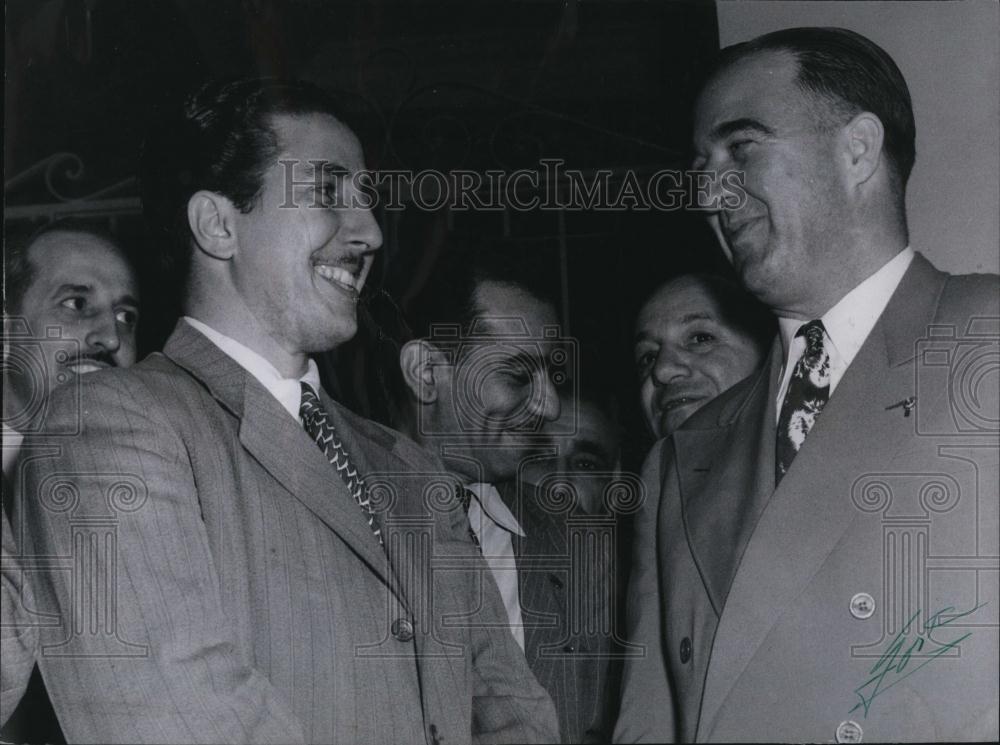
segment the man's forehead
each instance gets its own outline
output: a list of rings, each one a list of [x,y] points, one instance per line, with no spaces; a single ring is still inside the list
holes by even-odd
[[[360,143],[352,131],[330,114],[315,112],[300,114],[276,114],[271,116],[270,123],[278,139],[280,158],[294,158],[302,161],[301,168],[308,170],[314,166],[308,161],[320,161],[334,168],[356,170],[361,168],[362,155]]]
[[[652,296],[644,307],[640,317],[641,327],[660,322],[680,323],[706,319],[717,319],[719,315],[718,304],[713,294],[703,281],[695,278],[682,278],[664,286]]]
[[[45,284],[48,288],[66,284],[75,285],[93,285],[96,281],[112,290],[127,294],[136,294],[136,283],[134,275],[126,260],[115,246],[101,237],[87,233],[66,230],[49,232],[38,238],[31,246],[28,252],[28,260],[32,267],[33,285]]]
[[[502,335],[538,335],[543,327],[556,325],[558,321],[554,306],[549,302],[536,296],[526,288],[512,283],[505,283],[489,280],[478,283],[472,297],[475,315],[473,332],[477,334]]]
[[[767,50],[749,54],[716,73],[699,95],[696,107],[696,134],[707,137],[711,130],[728,120],[745,117],[759,110],[769,114],[773,104],[783,99],[787,107],[789,94],[800,89],[796,82],[799,68],[796,58],[789,52],[777,50]]]

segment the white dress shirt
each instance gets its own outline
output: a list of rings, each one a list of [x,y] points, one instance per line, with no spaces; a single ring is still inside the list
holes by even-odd
[[[519,588],[516,561],[513,550],[511,534],[526,536],[517,520],[504,503],[495,487],[487,483],[474,483],[467,486],[475,498],[470,500],[468,515],[471,527],[479,540],[483,556],[490,568],[499,589],[508,617],[510,631],[523,651],[525,646],[523,623],[519,598]]]
[[[318,394],[320,389],[320,380],[317,366],[313,360],[309,358],[305,374],[298,379],[286,378],[264,357],[237,341],[215,330],[203,322],[185,315],[183,320],[200,332],[221,350],[259,381],[295,419],[301,422],[299,415],[302,395],[300,383],[305,382]]]
[[[830,356],[830,396],[869,335],[901,281],[915,254],[912,248],[908,246],[847,294],[821,318],[825,329],[824,345]],[[805,338],[795,335],[807,321],[779,317],[778,322],[785,358],[782,380],[778,393],[776,417],[780,417],[780,411],[794,367],[805,350]]]

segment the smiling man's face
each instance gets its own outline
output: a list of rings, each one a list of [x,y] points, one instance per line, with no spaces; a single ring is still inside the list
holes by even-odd
[[[745,197],[738,205],[711,214],[709,220],[746,289],[773,310],[795,316],[801,307],[820,295],[828,269],[843,260],[839,247],[846,215],[845,192],[839,180],[838,137],[836,123],[823,118],[826,108],[797,84],[798,64],[788,53],[762,52],[751,56],[717,75],[699,96],[695,112],[694,126],[695,168],[721,174],[734,171],[742,174]]]
[[[237,215],[239,245],[232,267],[233,281],[246,309],[253,315],[254,325],[290,354],[324,352],[352,338],[357,330],[357,301],[383,235],[369,210],[354,204],[358,196],[351,176],[363,169],[362,147],[352,131],[331,116],[318,114],[274,116],[271,123],[279,144],[279,153],[263,174],[261,191],[251,211]]]
[[[657,438],[668,436],[699,408],[751,373],[761,361],[762,352],[748,334],[728,323],[711,293],[699,278],[687,276],[669,282],[660,288],[644,305],[637,320],[634,353],[639,376],[641,405],[648,425]]]
[[[80,375],[108,367],[133,365],[136,358],[136,329],[138,321],[138,289],[132,270],[116,248],[100,237],[82,232],[57,230],[42,235],[28,249],[28,258],[31,268],[31,279],[17,308],[12,309],[7,324],[19,316],[27,325],[28,337],[9,337],[11,347],[21,344],[30,345],[21,359],[31,358],[44,364],[44,371],[21,369],[15,364],[8,365],[6,384],[14,395],[26,401],[47,393]]]

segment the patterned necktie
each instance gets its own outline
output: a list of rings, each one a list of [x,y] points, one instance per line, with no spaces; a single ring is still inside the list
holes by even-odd
[[[775,486],[787,472],[806,437],[829,398],[830,386],[830,361],[829,354],[824,347],[824,327],[821,321],[815,320],[802,326],[796,335],[805,337],[806,346],[793,371],[781,408],[777,430]]]
[[[351,460],[326,412],[317,396],[306,383],[301,383],[302,396],[300,407],[300,415],[306,431],[313,439],[333,466],[364,514],[373,533],[378,540],[380,545],[384,545],[380,529],[375,519],[365,482]]]
[[[469,489],[460,487],[456,487],[457,496],[462,506],[468,521],[471,500],[474,496],[473,492]],[[481,543],[478,536],[469,521],[468,526],[468,535],[481,554],[482,552]]]

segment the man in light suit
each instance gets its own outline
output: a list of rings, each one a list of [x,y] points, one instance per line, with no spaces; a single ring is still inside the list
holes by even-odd
[[[545,428],[560,418],[560,401],[552,379],[575,373],[576,352],[559,333],[556,311],[546,292],[544,262],[522,254],[517,244],[477,245],[453,248],[433,268],[432,277],[408,309],[413,336],[399,351],[401,415],[396,424],[427,449],[440,454],[464,487],[468,516],[467,528],[479,544],[504,600],[510,629],[540,683],[551,693],[559,716],[561,742],[606,741],[611,621],[612,574],[611,555],[593,532],[608,530],[607,520],[597,519],[600,528],[588,523],[581,498],[537,489],[523,478],[525,467],[542,454],[553,454]]]
[[[205,86],[146,143],[142,179],[144,206],[155,236],[167,241],[185,283],[185,313],[163,350],[128,370],[103,371],[85,379],[77,401],[55,392],[46,431],[73,435],[49,440],[54,453],[25,465],[15,516],[28,527],[26,553],[49,562],[37,585],[42,671],[69,742],[428,742],[545,740],[556,730],[553,708],[500,622],[500,601],[462,527],[459,503],[425,487],[443,479],[442,467],[405,438],[350,413],[324,394],[310,354],[334,348],[356,333],[356,304],[382,236],[354,178],[363,168],[360,144],[326,94],[306,84],[246,80]]]
[[[717,203],[712,221],[744,285],[779,316],[779,334],[762,369],[693,415],[671,438],[657,444],[646,466],[646,483],[661,490],[638,522],[636,573],[630,592],[630,639],[646,646],[646,656],[627,667],[617,741],[819,741],[996,740],[998,718],[998,456],[997,345],[1000,287],[996,276],[950,276],[909,247],[903,193],[914,159],[914,125],[907,86],[891,58],[869,40],[842,29],[788,29],[725,50],[700,93],[695,112],[696,169],[742,172],[745,200]]]

